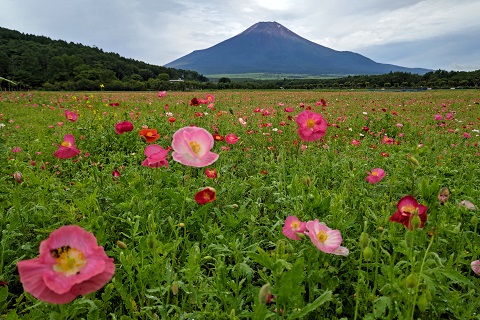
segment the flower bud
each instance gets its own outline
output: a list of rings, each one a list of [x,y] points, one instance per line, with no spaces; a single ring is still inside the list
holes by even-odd
[[[127,249],[127,245],[122,241],[118,240],[116,243],[119,248],[122,249]]]
[[[22,183],[22,174],[19,172],[17,171],[12,175],[17,183]]]
[[[426,295],[424,294],[422,294],[418,300],[417,305],[420,311],[423,313],[427,310],[428,306],[428,299]]]
[[[419,166],[420,165],[418,160],[415,158],[411,156],[411,157],[408,158],[408,161],[412,164],[416,166]]]
[[[405,282],[407,287],[409,288],[413,288],[417,286],[418,281],[414,273],[412,273],[406,278]]]
[[[270,286],[267,282],[267,284],[263,285],[259,291],[259,303],[262,304],[266,304],[268,299],[268,296],[270,292]]]
[[[360,246],[360,247],[363,251],[368,246],[369,242],[369,237],[367,233],[366,232],[362,232],[360,236],[359,242]]]
[[[177,295],[179,290],[179,287],[177,281],[174,281],[172,284],[171,288],[173,295]]]
[[[366,261],[370,261],[372,259],[373,255],[373,251],[370,246],[368,246],[364,249],[363,254],[363,255]]]
[[[442,187],[438,195],[438,199],[440,204],[443,205],[449,200],[450,194],[449,189],[445,187]]]
[[[413,229],[418,229],[421,223],[421,221],[418,215],[419,214],[415,214],[413,218],[411,220],[411,225]]]

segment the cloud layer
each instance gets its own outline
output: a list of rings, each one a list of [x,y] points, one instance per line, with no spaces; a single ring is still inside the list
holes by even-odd
[[[207,48],[236,35],[259,21],[276,21],[304,38],[336,50],[357,52],[379,62],[411,67],[451,70],[480,70],[480,42],[475,40],[480,32],[480,0],[406,0],[398,1],[366,0],[362,1],[340,0],[245,0],[240,2],[232,0],[205,0],[201,2],[190,0],[108,0],[104,1],[82,0],[61,1],[57,0],[5,0],[0,11],[0,26],[26,33],[45,36],[90,46],[94,45],[108,52],[116,52],[122,56],[158,65],[163,65],[195,50]]]

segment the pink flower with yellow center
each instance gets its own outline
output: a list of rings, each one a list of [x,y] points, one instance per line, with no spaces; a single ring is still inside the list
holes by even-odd
[[[210,151],[214,144],[214,138],[207,130],[199,127],[185,127],[176,131],[173,136],[172,145],[173,150],[172,157],[176,161],[187,166],[202,167],[210,165],[218,159],[219,155]]]
[[[227,142],[229,144],[236,144],[240,138],[235,135],[236,134],[230,133],[232,134],[227,134],[225,137],[225,142]]]
[[[315,141],[323,137],[326,133],[327,125],[326,121],[321,114],[316,113],[309,110],[305,110],[296,116],[296,121],[299,127],[298,129],[298,133],[301,139],[305,141]]]
[[[301,239],[298,234],[303,234],[306,230],[306,224],[305,222],[301,222],[296,216],[288,216],[285,221],[282,231],[283,234],[290,239],[295,240],[301,240]]]
[[[427,207],[423,205],[418,203],[416,199],[412,195],[407,195],[400,200],[397,205],[397,211],[391,216],[389,220],[395,222],[401,223],[411,230],[413,229],[411,222],[412,218],[416,215],[418,215],[420,222],[419,228],[423,228],[424,225],[427,220]]]
[[[67,110],[64,111],[66,119],[70,121],[71,122],[76,122],[78,118],[78,114],[74,112]]]
[[[317,218],[313,221],[307,221],[306,226],[307,231],[304,233],[309,236],[313,244],[320,250],[326,253],[339,254],[345,253],[346,248],[341,247],[342,238],[341,234],[339,230],[333,230],[328,227],[324,224],[319,222]],[[348,249],[346,252],[348,253]]]
[[[380,181],[385,177],[385,172],[383,169],[379,168],[375,168],[370,172],[367,173],[370,174],[366,177],[366,181],[372,184],[378,183]]]
[[[142,166],[146,166],[154,168],[156,168],[164,166],[168,168],[168,162],[166,158],[169,152],[169,150],[164,149],[161,146],[154,144],[147,146],[144,151],[144,154],[147,158],[142,162]]]
[[[76,149],[74,136],[70,134],[65,134],[62,143],[57,147],[59,147],[55,153],[54,152],[54,156],[58,158],[65,159],[71,158],[77,155],[81,152],[77,147]]]
[[[80,295],[85,295],[100,289],[112,278],[115,268],[113,260],[106,255],[103,247],[98,246],[95,236],[78,226],[72,225],[62,227],[52,232],[47,240],[41,241],[39,257],[29,260],[22,260],[17,263],[20,279],[26,291],[38,299],[49,303],[62,304],[70,302]]]

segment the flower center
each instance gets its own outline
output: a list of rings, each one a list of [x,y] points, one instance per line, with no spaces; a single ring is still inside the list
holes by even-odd
[[[328,234],[326,233],[327,232],[322,230],[318,232],[317,235],[316,234],[318,240],[322,243],[324,243],[328,238]]]
[[[147,134],[145,134],[149,137],[152,137],[153,133],[151,132],[147,132]]]
[[[74,275],[79,273],[82,268],[86,263],[86,259],[81,251],[75,248],[71,248],[70,246],[64,246],[59,248],[58,248],[51,251],[52,257],[56,258],[56,263],[53,268],[55,272],[63,273],[68,276]]]
[[[415,206],[411,204],[408,204],[402,207],[402,213],[409,213],[411,214],[415,212],[416,208]]]
[[[378,177],[378,172],[373,171],[372,173],[371,171],[371,175],[376,177],[377,175]]]
[[[61,146],[68,147],[72,146],[70,145],[72,144],[67,141],[63,141],[61,144]]]
[[[198,155],[198,153],[199,153],[201,149],[201,145],[195,141],[190,141],[189,144],[193,152]]]
[[[293,221],[291,224],[292,231],[293,230],[297,230],[300,226],[300,222],[298,221]]]
[[[315,120],[310,118],[310,120],[309,118],[306,122],[306,124],[309,129],[313,129],[315,125]]]

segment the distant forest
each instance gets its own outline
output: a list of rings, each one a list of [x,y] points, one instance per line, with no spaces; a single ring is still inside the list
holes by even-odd
[[[437,70],[422,75],[400,72],[393,72],[381,75],[348,76],[340,78],[318,79],[248,80],[234,80],[224,77],[215,82],[196,72],[152,65],[139,61],[122,57],[118,53],[105,52],[101,49],[59,40],[53,40],[47,37],[26,34],[0,27],[0,90],[26,90],[30,89],[49,90],[84,91],[106,90],[111,91],[181,90],[250,89],[387,89],[466,88],[477,88],[480,84],[480,70],[468,72]]]

